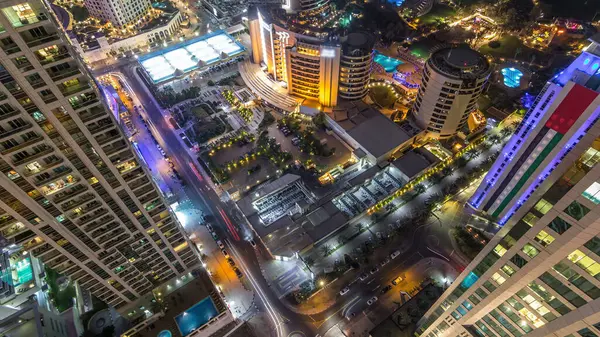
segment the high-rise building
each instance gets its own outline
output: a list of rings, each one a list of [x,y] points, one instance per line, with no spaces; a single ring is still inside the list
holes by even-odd
[[[152,6],[150,0],[118,0],[114,1],[108,0],[84,0],[85,6],[88,10],[91,16],[100,19],[110,22],[114,27],[123,27],[130,24],[134,24],[151,10]]]
[[[600,125],[598,121],[600,114],[600,42],[597,38],[568,68],[551,80],[540,94],[475,195],[476,205],[491,200],[508,209],[496,214],[506,216],[507,222],[425,315],[419,323],[417,334],[421,336],[516,336],[600,336],[600,194]],[[495,197],[486,196],[504,190]]]
[[[295,25],[288,20],[284,11],[263,7],[251,10],[249,25],[253,51],[252,58],[254,63],[264,62],[268,73],[277,81],[284,82],[289,94],[308,99],[326,107],[336,106],[339,100],[359,100],[367,95],[368,87],[373,60],[374,37],[367,33],[359,32],[342,35],[324,33],[314,25],[310,26],[305,23],[321,16],[313,11],[302,12],[300,15],[305,26]],[[317,9],[322,12],[326,6]]]
[[[467,47],[462,46],[442,48],[432,53],[424,66],[422,83],[412,110],[413,115],[418,125],[427,131],[429,136],[436,138],[448,138],[456,135],[458,131],[466,125],[469,116],[476,108],[477,101],[491,72],[491,66],[485,57],[477,52]]]
[[[506,222],[540,186],[552,184],[572,163],[565,157],[571,152],[571,157],[578,156],[588,145],[579,141],[598,117],[598,77],[596,73],[600,63],[597,43],[593,41],[586,51],[563,72],[547,83],[535,100],[533,105],[525,115],[523,121],[516,129],[515,134],[505,146],[501,154],[488,173],[470,201],[473,206],[485,212],[502,223]]]
[[[107,107],[93,79],[67,41],[51,13],[41,0],[33,0],[26,2],[0,1],[0,172],[0,231],[10,247],[27,251],[34,257],[115,308],[124,308],[158,284],[189,271],[198,261],[180,226],[171,214],[160,193],[121,131],[111,112]]]

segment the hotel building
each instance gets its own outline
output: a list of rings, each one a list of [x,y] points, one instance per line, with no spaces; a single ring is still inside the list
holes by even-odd
[[[454,136],[467,123],[469,116],[476,108],[477,101],[491,72],[491,66],[485,57],[477,52],[467,47],[449,47],[434,51],[424,66],[423,79],[415,103],[412,109],[412,113],[418,125],[427,131],[429,136],[442,139]]]
[[[275,81],[283,82],[289,94],[316,102],[325,107],[337,106],[339,100],[359,100],[366,96],[373,59],[374,37],[366,33],[353,33],[343,36],[325,34],[320,32],[288,25],[284,12],[260,7],[252,10],[249,23],[253,53],[252,58],[253,63],[264,63],[267,71]],[[301,13],[309,18],[314,13]]]
[[[173,217],[155,185],[121,131],[91,76],[69,44],[43,1],[22,2],[2,0],[0,4],[0,196],[0,231],[15,256],[26,255],[65,276],[109,305],[121,310],[165,281],[188,272],[198,261],[180,226]],[[9,279],[2,279],[2,296],[14,295]],[[36,279],[41,278],[44,271],[36,268],[30,271]],[[8,251],[2,251],[2,259],[9,260]]]
[[[565,70],[549,81],[479,188],[471,202],[505,221],[505,225],[445,292],[420,321],[417,331],[418,336],[438,337],[445,336],[521,336],[592,337],[600,335],[600,164],[600,126],[597,122],[600,114],[600,46],[596,38],[581,55]]]

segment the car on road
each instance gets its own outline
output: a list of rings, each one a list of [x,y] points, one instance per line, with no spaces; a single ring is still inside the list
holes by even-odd
[[[350,313],[346,316],[347,321],[348,320],[350,320],[356,316],[356,313],[354,312],[352,312]]]
[[[392,284],[395,285],[399,284],[402,280],[403,282],[403,278],[402,276],[398,276],[396,279],[392,280]]]
[[[367,303],[369,306],[373,304],[378,300],[377,296],[373,296],[372,298],[367,301]]]
[[[252,247],[255,248],[256,248],[256,242],[252,239],[249,241]]]
[[[388,257],[387,257],[382,261],[380,262],[380,266],[382,267],[389,263],[392,260]]]
[[[400,251],[396,250],[398,251],[395,251],[390,255],[391,259],[395,259],[397,257],[401,254]]]
[[[226,259],[228,264],[232,267],[235,267],[236,264],[235,263],[233,260],[234,259],[227,258],[229,259]]]
[[[366,280],[369,276],[367,273],[364,273],[360,275],[359,278],[362,281]]]
[[[210,224],[206,224],[206,227],[209,232],[214,232],[214,231],[211,225]]]
[[[227,258],[229,258],[229,254],[228,253],[225,249],[221,249],[222,254]]]
[[[349,292],[350,288],[349,290],[349,287],[347,287],[343,288],[340,292],[340,296],[341,294],[342,296]]]
[[[217,240],[216,242],[218,246],[222,249],[225,248],[225,247],[221,240]]]
[[[378,267],[375,267],[371,269],[370,272],[372,274],[374,274],[378,272],[379,271]]]

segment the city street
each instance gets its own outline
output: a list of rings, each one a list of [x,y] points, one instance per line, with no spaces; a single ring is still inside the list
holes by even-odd
[[[193,239],[202,243],[202,254],[206,255],[206,265],[219,279],[228,280],[218,284],[224,288],[233,287],[242,288],[239,283],[231,282],[235,275],[231,276],[224,258],[205,227],[199,224],[203,215],[224,243],[228,252],[245,276],[242,284],[254,293],[253,301],[242,291],[232,292],[222,289],[229,303],[234,302],[232,310],[243,319],[252,316],[257,309],[269,316],[271,326],[267,332],[272,336],[313,336],[318,333],[323,334],[338,323],[340,327],[360,319],[359,312],[368,315],[375,309],[382,316],[384,312],[391,313],[402,300],[401,292],[412,293],[426,277],[433,277],[441,283],[453,281],[457,274],[468,262],[455,251],[449,231],[452,226],[466,220],[456,214],[462,214],[462,207],[473,189],[467,189],[445,204],[429,218],[426,223],[407,229],[405,236],[393,238],[393,242],[377,250],[359,270],[350,270],[330,284],[318,285],[324,288],[307,302],[297,308],[290,305],[274,287],[272,279],[263,273],[262,265],[274,263],[260,245],[255,249],[249,243],[253,233],[237,213],[232,202],[222,200],[215,192],[208,176],[203,172],[194,155],[182,142],[167,120],[168,113],[162,110],[136,73],[133,64],[124,64],[110,69],[120,71],[136,103],[144,107],[141,112],[157,142],[170,158],[185,184],[175,186],[171,183],[159,184],[175,195],[175,200],[181,203],[190,203],[200,214],[184,221],[185,230]],[[435,189],[431,188],[410,203],[402,207],[371,227],[373,232],[377,232],[378,225],[385,227],[417,206]],[[399,256],[371,275],[368,271],[396,250],[402,251]],[[384,294],[380,291],[399,275],[409,281],[403,282]],[[343,249],[325,258],[323,263],[343,257]],[[359,245],[372,234],[366,230],[355,240]],[[381,299],[376,305],[368,306],[367,300],[376,295]],[[340,290],[347,286],[351,291],[345,296],[339,295]],[[151,137],[137,139],[138,143],[150,142]],[[146,157],[145,145],[139,144],[140,152]],[[365,271],[369,277],[361,281],[358,276]],[[149,162],[150,168],[160,167]]]

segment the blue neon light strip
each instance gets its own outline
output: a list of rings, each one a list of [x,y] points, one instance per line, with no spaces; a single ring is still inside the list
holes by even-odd
[[[540,117],[535,117],[535,111],[544,100],[541,99],[536,105],[532,107],[526,115],[526,120],[522,122],[521,130],[527,130],[529,125],[530,126],[528,134],[523,133],[519,135],[514,134],[503,149],[501,155],[504,158],[509,157],[508,152],[518,153],[526,141],[521,141],[521,143],[517,145],[517,141],[527,139],[534,130],[539,122],[546,114],[540,111]],[[506,161],[497,159],[490,170],[487,173],[485,182],[488,188],[487,190],[482,189],[480,193],[473,196],[472,200],[473,200],[472,204],[475,208],[479,208],[482,202],[495,184],[497,183],[498,179],[509,166],[508,164],[514,159],[514,155]],[[545,109],[551,105],[554,99],[553,97],[546,105]],[[497,172],[499,177],[494,178],[493,174]],[[552,94],[552,90],[548,90],[548,95]],[[514,151],[511,148],[516,147]],[[500,165],[505,164],[503,168]]]
[[[579,137],[582,137],[593,124],[595,124],[600,116],[600,108],[597,108],[583,124],[573,135],[561,150],[554,158],[550,164],[546,167],[538,177],[537,181],[533,181],[530,185],[521,195],[519,199],[500,221],[499,224],[505,224],[520,207],[526,202],[533,192],[537,189],[536,185],[541,184],[550,174],[562,160],[575,146],[579,141]]]

